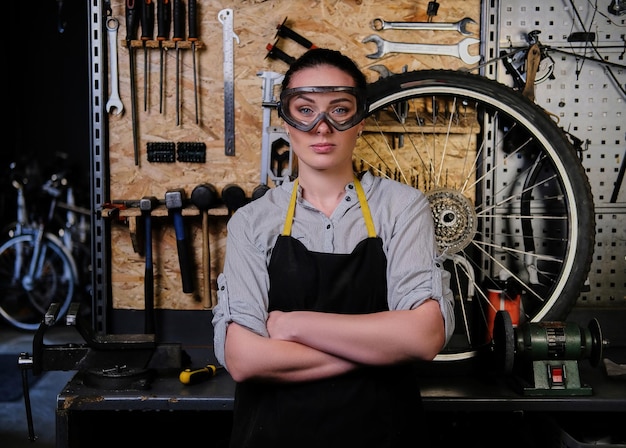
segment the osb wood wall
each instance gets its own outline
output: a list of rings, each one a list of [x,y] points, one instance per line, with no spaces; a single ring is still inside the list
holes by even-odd
[[[139,164],[134,163],[131,111],[129,56],[125,43],[125,2],[120,0],[112,0],[112,16],[120,21],[117,39],[120,95],[125,108],[121,115],[109,114],[110,201],[137,200],[145,196],[155,196],[162,200],[167,190],[183,188],[188,198],[197,184],[212,183],[220,193],[227,184],[238,184],[249,196],[261,180],[262,98],[262,72],[284,73],[288,66],[284,61],[267,57],[266,44],[274,44],[290,56],[298,57],[306,49],[292,40],[281,38],[276,42],[276,27],[286,19],[285,25],[320,47],[336,49],[348,54],[357,62],[372,83],[380,75],[368,67],[382,63],[392,72],[433,68],[459,69],[467,66],[456,57],[407,54],[390,54],[376,60],[366,57],[377,50],[374,43],[361,43],[366,36],[376,34],[390,41],[424,43],[455,44],[464,37],[454,31],[373,30],[370,23],[375,17],[389,21],[427,21],[428,0],[398,0],[383,2],[376,0],[332,0],[304,1],[284,0],[219,2],[198,0],[198,43],[196,52],[197,84],[199,106],[198,125],[195,116],[193,58],[187,44],[180,51],[180,125],[176,124],[176,52],[166,42],[163,111],[159,112],[159,52],[152,41],[147,44],[148,71],[144,71],[144,55],[142,47],[134,47],[137,129]],[[215,280],[223,265],[227,216],[218,210],[209,220],[209,241],[203,238],[201,218],[193,206],[185,210],[186,229],[194,259],[195,292],[187,294],[182,289],[175,234],[171,218],[164,212],[153,218],[154,293],[155,307],[170,309],[207,309],[213,306],[216,299]],[[139,309],[144,308],[144,252],[141,247],[143,223],[137,210],[129,210],[122,219],[111,218],[111,283],[114,308]],[[240,42],[234,42],[235,140],[235,156],[225,156],[223,52],[223,27],[217,15],[224,8],[232,8],[234,28]],[[203,142],[206,146],[206,161],[202,163],[181,162],[157,163],[147,161],[147,142]],[[455,22],[467,17],[480,21],[480,0],[439,2],[438,14],[431,19],[436,22]],[[207,243],[210,249],[210,269],[203,265],[202,249]],[[210,295],[202,286],[207,272],[211,278]],[[479,24],[468,27],[479,38]],[[280,126],[279,121],[273,113],[272,125]],[[144,92],[149,100],[144,111]],[[146,75],[148,89],[143,88]],[[477,54],[477,46],[470,51]]]

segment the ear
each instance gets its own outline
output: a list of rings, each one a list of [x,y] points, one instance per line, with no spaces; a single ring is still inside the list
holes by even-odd
[[[357,125],[358,130],[358,134],[359,138],[361,136],[365,126],[365,119],[364,119]]]

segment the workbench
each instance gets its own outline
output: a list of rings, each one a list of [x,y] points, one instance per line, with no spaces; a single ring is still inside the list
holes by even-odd
[[[234,397],[235,383],[225,370],[220,370],[215,377],[195,385],[184,385],[178,379],[178,371],[159,371],[147,390],[102,390],[85,386],[83,373],[77,372],[58,396],[57,409],[57,447],[94,446],[110,446],[123,434],[129,434],[144,446],[150,440],[162,442],[176,433],[176,441],[207,439],[215,442],[209,446],[225,446],[230,426]],[[585,361],[580,361],[581,380],[593,388],[592,396],[555,396],[541,397],[525,396],[516,390],[514,378],[487,372],[469,374],[426,374],[420,379],[424,408],[430,424],[442,436],[467,439],[469,430],[477,438],[479,433],[483,443],[493,439],[495,444],[506,432],[511,438],[511,442],[527,447],[532,446],[528,437],[537,421],[544,421],[544,415],[576,414],[587,421],[589,415],[594,415],[594,423],[622,420],[626,414],[626,380],[608,377],[602,366],[592,367]],[[624,359],[626,353],[621,348],[619,353],[608,353],[609,359]],[[523,430],[520,425],[532,426]],[[449,429],[457,432],[453,437]],[[510,434],[511,429],[519,434]]]

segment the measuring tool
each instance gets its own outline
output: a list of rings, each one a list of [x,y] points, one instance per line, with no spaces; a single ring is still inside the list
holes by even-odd
[[[239,44],[239,37],[234,33],[233,24],[233,9],[223,9],[218,14],[218,19],[223,26],[223,49],[224,59],[223,63],[224,79],[224,105],[225,127],[225,155],[230,156],[235,156],[234,105],[234,51],[233,38]]]

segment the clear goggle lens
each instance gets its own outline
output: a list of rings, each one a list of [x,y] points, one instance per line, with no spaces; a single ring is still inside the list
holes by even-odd
[[[284,90],[281,94],[278,109],[279,116],[296,129],[307,132],[313,129],[323,119],[330,125],[339,131],[344,131],[353,127],[362,121],[366,114],[367,108],[363,93],[355,87],[333,87],[300,87]]]

